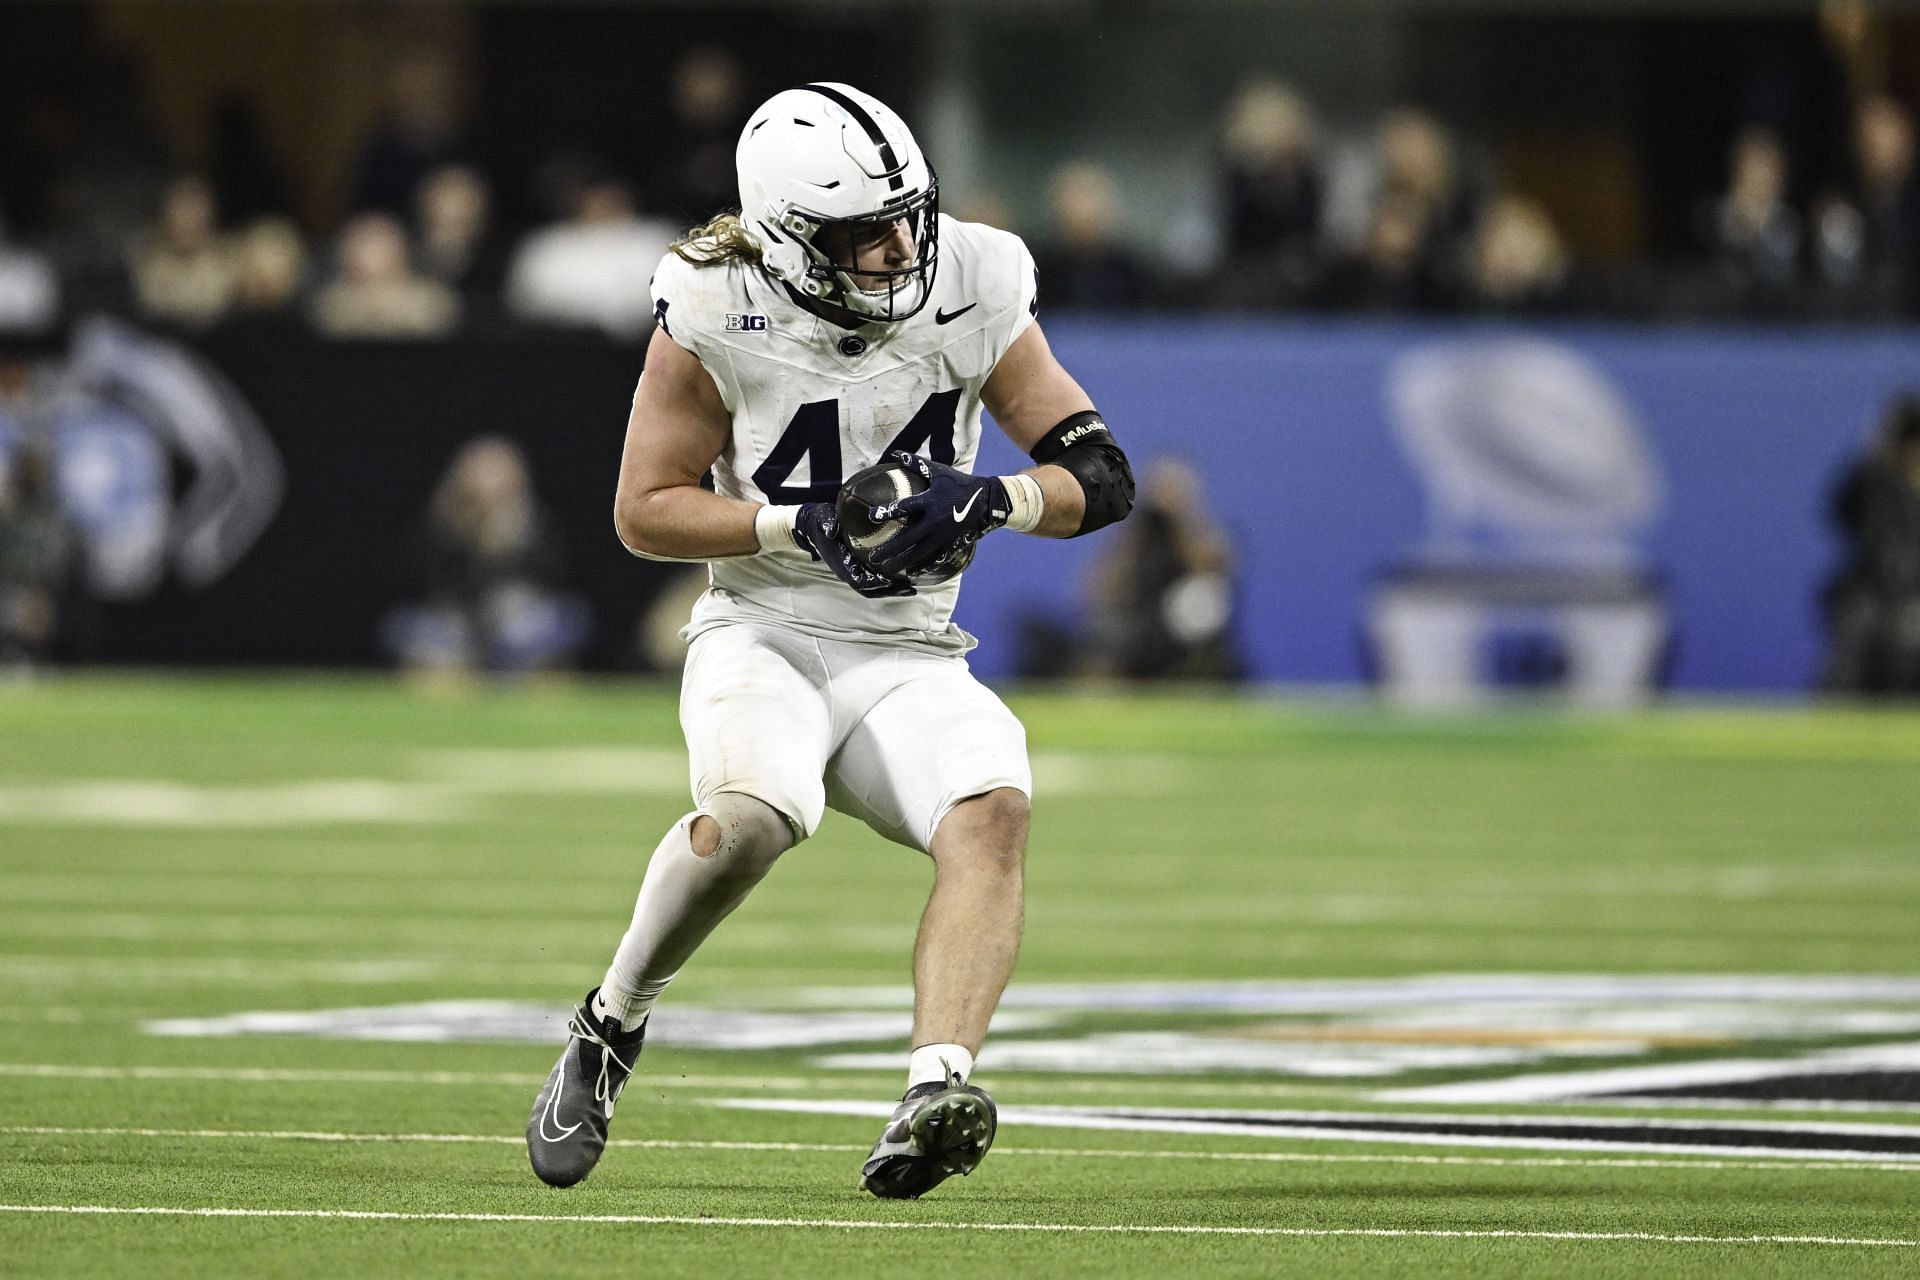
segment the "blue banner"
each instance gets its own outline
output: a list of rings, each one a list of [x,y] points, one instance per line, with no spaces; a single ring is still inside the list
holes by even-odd
[[[1863,450],[1889,398],[1920,381],[1920,335],[1903,331],[1493,326],[1296,323],[1243,319],[1108,321],[1067,317],[1047,322],[1054,350],[1099,405],[1139,468],[1159,455],[1179,455],[1199,470],[1213,517],[1231,533],[1237,552],[1237,639],[1253,678],[1347,683],[1367,676],[1365,616],[1380,573],[1460,557],[1477,562],[1617,566],[1648,571],[1661,585],[1672,624],[1671,687],[1696,690],[1800,692],[1817,679],[1822,642],[1817,596],[1840,551],[1825,510],[1838,473]],[[989,677],[1014,673],[1022,618],[1076,619],[1102,536],[1059,543],[1001,536],[987,540],[965,586],[958,618],[983,641],[973,666]],[[1024,460],[994,432],[979,465],[1007,471]]]

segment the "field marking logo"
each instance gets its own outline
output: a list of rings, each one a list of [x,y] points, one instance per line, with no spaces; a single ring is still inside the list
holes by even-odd
[[[147,1034],[188,1038],[264,1035],[286,1035],[355,1040],[442,1043],[556,1043],[562,1041],[571,1010],[530,1003],[492,1000],[449,1000],[386,1006],[299,1011],[254,1011],[214,1017],[159,1019],[141,1024]],[[736,1051],[808,1049],[832,1045],[905,1042],[912,1030],[911,1012],[870,1011],[806,1012],[725,1009],[673,1004],[656,1009],[648,1021],[652,1041],[689,1049]],[[1014,1013],[995,1018],[997,1030],[1038,1031],[1056,1022],[1048,1015]]]
[[[1359,1096],[1385,1101],[1878,1110],[1920,1112],[1920,979],[1890,977],[1642,976],[1495,974],[1304,982],[1016,985],[1006,993],[984,1061],[995,1073],[1114,1077],[1231,1076],[1263,1082],[1347,1082]],[[829,1070],[893,1071],[911,1023],[911,992],[905,987],[804,989],[765,995],[760,1009],[665,1005],[657,1013],[655,1044],[722,1051],[807,1051],[812,1066]],[[174,1036],[287,1035],[421,1042],[555,1042],[568,1010],[508,1001],[456,1000],[368,1008],[254,1012],[149,1022],[146,1032]]]

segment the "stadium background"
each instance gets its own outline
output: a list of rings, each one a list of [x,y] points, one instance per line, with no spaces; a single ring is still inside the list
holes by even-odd
[[[0,729],[0,1272],[600,1274],[632,1244],[658,1272],[847,1274],[900,1231],[987,1274],[1898,1274],[1911,1257],[1920,1088],[1920,721],[1920,568],[1918,409],[1920,197],[1920,18],[1896,6],[1751,0],[1290,3],[149,3],[0,3]],[[531,1184],[515,1134],[566,1012],[625,922],[646,840],[685,808],[669,630],[688,574],[626,555],[607,520],[623,422],[651,323],[640,262],[727,197],[739,115],[770,91],[816,77],[852,80],[902,109],[941,171],[945,208],[1019,230],[1040,259],[1042,323],[1140,465],[1184,462],[1206,501],[1160,470],[1158,537],[988,541],[961,601],[975,660],[1028,724],[1039,787],[1023,962],[982,1067],[1010,1118],[983,1174],[919,1206],[856,1199],[850,1172],[896,1079],[906,958],[927,868],[839,816],[777,871],[675,986],[602,1172],[562,1200]],[[395,678],[422,580],[417,544],[456,456],[490,438],[519,450],[560,553],[535,584],[575,610],[566,643],[479,682]],[[1874,546],[1842,481],[1866,467],[1894,497]],[[1847,604],[1867,606],[1874,663],[1836,661]]]
[[[1232,633],[1245,673],[1262,680],[1350,683],[1380,672],[1366,617],[1383,575],[1453,556],[1394,381],[1408,353],[1452,347],[1458,362],[1525,338],[1584,365],[1599,391],[1489,392],[1520,425],[1479,464],[1583,521],[1616,519],[1607,563],[1651,583],[1665,627],[1648,679],[1686,689],[1792,692],[1821,683],[1823,591],[1846,560],[1829,497],[1920,360],[1907,324],[1916,205],[1910,112],[1920,25],[1855,7],[1371,5],[1341,13],[1290,5],[951,6],[134,5],[10,6],[0,161],[13,292],[0,326],[17,361],[55,370],[88,319],[111,314],[200,355],[250,409],[270,443],[225,480],[267,510],[219,571],[114,576],[86,564],[60,651],[87,661],[383,665],[383,618],[413,590],[404,549],[438,477],[465,440],[498,434],[522,445],[565,557],[560,576],[592,609],[576,656],[594,670],[648,669],[634,630],[673,572],[629,561],[607,535],[603,501],[647,328],[646,304],[532,297],[521,271],[540,235],[586,222],[595,185],[621,190],[600,270],[635,296],[632,259],[727,198],[734,118],[799,65],[838,65],[857,48],[869,88],[904,105],[940,163],[949,209],[1021,230],[1042,261],[1048,327],[1144,460],[1171,455],[1193,462],[1235,555]],[[180,504],[207,458],[63,421],[16,386],[0,416],[0,453],[37,433],[56,441],[61,485],[95,561],[116,536],[176,544],[197,534]],[[1093,547],[990,548],[962,609],[989,675],[1034,673],[1022,636],[1085,613]],[[1534,544],[1467,555],[1472,563],[1593,569],[1591,553]],[[389,281],[354,277],[352,242],[391,232],[400,251]],[[478,214],[435,214],[427,189],[451,171],[475,182]],[[1616,518],[1579,511],[1621,484],[1619,450],[1647,492]],[[166,211],[202,192],[204,225],[169,233]],[[746,34],[717,43],[708,30],[719,15]]]

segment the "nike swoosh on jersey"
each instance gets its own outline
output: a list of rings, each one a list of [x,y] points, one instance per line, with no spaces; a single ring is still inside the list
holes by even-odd
[[[981,490],[976,490],[962,507],[953,509],[951,518],[957,523],[964,520],[968,512],[980,496]]]
[[[935,319],[936,325],[945,325],[965,314],[979,305],[975,302],[950,313],[943,311],[936,306]]]

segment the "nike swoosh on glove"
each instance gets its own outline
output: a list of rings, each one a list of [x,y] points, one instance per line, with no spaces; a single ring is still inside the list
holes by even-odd
[[[916,589],[902,576],[897,577],[874,571],[856,560],[843,535],[832,502],[801,504],[796,516],[793,538],[797,545],[814,559],[823,563],[841,580],[863,597],[872,598],[913,596]]]
[[[997,476],[978,477],[918,455],[895,451],[887,456],[919,474],[928,484],[924,492],[870,508],[876,524],[904,518],[906,526],[873,549],[867,559],[878,571],[890,574],[910,574],[932,563],[958,545],[1006,525],[1012,507],[1005,485]]]

